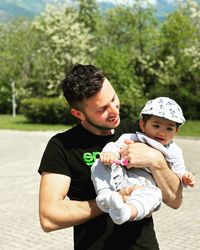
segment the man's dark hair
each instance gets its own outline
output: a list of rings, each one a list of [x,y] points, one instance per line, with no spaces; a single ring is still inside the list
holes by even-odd
[[[105,76],[101,70],[96,67],[92,65],[83,65],[79,64],[75,66],[72,69],[66,76],[62,83],[62,87],[64,96],[69,104],[72,108],[80,109],[84,103],[80,103],[84,100],[83,99],[92,97],[95,94],[101,89]]]

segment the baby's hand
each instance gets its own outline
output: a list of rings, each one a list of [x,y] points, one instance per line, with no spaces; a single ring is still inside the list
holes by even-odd
[[[194,187],[195,183],[195,178],[193,174],[189,172],[187,172],[182,178],[183,184],[188,185],[191,187]]]
[[[104,152],[100,154],[100,159],[105,165],[109,165],[113,163],[115,159],[116,160],[117,159],[117,155],[115,153],[111,152]]]

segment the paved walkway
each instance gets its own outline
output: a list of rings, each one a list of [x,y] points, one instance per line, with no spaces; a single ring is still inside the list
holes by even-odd
[[[72,229],[66,229],[49,233],[44,233],[41,229],[38,216],[38,198],[40,177],[37,171],[42,154],[49,139],[56,132],[25,132],[4,130],[0,130],[0,198],[0,250],[25,250],[29,249],[38,250],[73,250],[72,235]],[[163,205],[160,211],[153,214],[157,236],[161,250],[196,250],[200,249],[200,187],[199,183],[200,179],[199,175],[200,171],[200,139],[190,138],[182,139],[178,136],[175,141],[182,147],[188,169],[195,174],[197,181],[195,188],[184,190],[184,196],[185,200],[180,209],[176,210],[171,209]]]

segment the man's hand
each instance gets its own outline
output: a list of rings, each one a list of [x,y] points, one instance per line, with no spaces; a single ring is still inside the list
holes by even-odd
[[[155,160],[157,165],[158,163],[164,159],[164,157],[161,152],[143,143],[133,142],[135,141],[129,140],[125,140],[126,146],[120,150],[121,158],[127,159],[129,163],[128,164],[126,167],[128,168],[128,169],[132,167],[141,168],[147,167],[151,168],[152,165],[155,165]]]

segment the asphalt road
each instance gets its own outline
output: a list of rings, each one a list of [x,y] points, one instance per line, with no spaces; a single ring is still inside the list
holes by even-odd
[[[48,132],[25,132],[4,130],[0,130],[0,192],[1,196],[0,203],[0,250],[25,250],[29,249],[38,250],[73,250],[72,233],[72,228],[62,230],[49,233],[44,233],[41,229],[38,214],[38,200],[40,176],[37,172],[38,166],[43,152],[50,137],[56,133],[52,131]],[[156,231],[161,250],[196,250],[200,249],[200,187],[199,183],[200,179],[199,175],[200,171],[200,138],[185,138],[178,137],[174,140],[182,148],[187,168],[189,170],[195,174],[197,181],[196,186],[191,189],[184,189],[184,202],[179,210],[174,210],[162,204],[161,209],[153,214]]]

